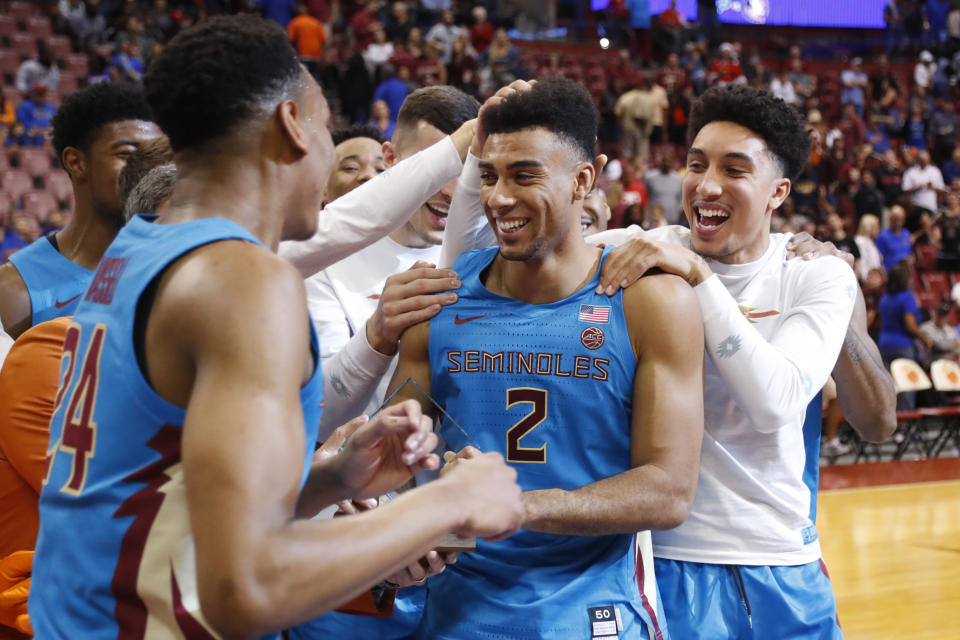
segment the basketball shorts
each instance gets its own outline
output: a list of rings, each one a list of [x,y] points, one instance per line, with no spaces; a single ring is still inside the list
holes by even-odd
[[[668,626],[673,637],[691,640],[837,640],[844,638],[838,620],[832,585],[822,560],[798,566],[765,566],[721,565],[687,562],[655,558],[655,569],[660,595]]]

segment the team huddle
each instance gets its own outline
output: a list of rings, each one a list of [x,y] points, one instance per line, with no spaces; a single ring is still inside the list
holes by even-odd
[[[136,187],[135,215],[123,224],[119,208],[108,207],[99,250],[79,261],[69,232],[13,255],[19,307],[0,301],[4,326],[26,335],[62,314],[62,354],[49,434],[29,601],[29,624],[38,638],[229,638],[606,639],[842,638],[832,588],[822,561],[815,520],[822,387],[833,374],[847,419],[869,437],[882,438],[891,403],[871,400],[894,392],[866,332],[856,277],[849,264],[816,241],[770,233],[770,221],[809,156],[810,142],[800,115],[770,94],[740,85],[709,89],[692,106],[682,201],[688,227],[604,230],[610,213],[597,186],[606,158],[596,156],[597,112],[589,93],[574,81],[554,77],[510,84],[482,105],[451,86],[419,89],[406,98],[390,141],[368,126],[328,132],[329,109],[322,93],[277,26],[249,16],[215,17],[181,33],[151,62],[140,95],[122,95],[112,120],[56,146],[77,188],[96,193],[94,149],[108,129],[135,156],[162,132],[170,144]],[[440,541],[462,541],[459,554]]]

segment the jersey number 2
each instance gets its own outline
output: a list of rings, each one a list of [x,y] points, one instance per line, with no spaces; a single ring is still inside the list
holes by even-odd
[[[507,445],[506,461],[516,463],[546,463],[546,442],[537,448],[520,447],[520,440],[545,420],[547,413],[547,391],[543,389],[521,387],[507,389],[506,396],[506,409],[518,404],[528,403],[533,405],[532,411],[506,431]]]
[[[73,495],[79,495],[85,485],[89,460],[94,455],[97,426],[93,419],[99,383],[100,359],[105,339],[106,327],[103,323],[95,327],[80,368],[77,383],[69,397],[61,438],[49,453],[47,459],[48,475],[58,449],[74,455],[70,476],[61,491]],[[75,323],[69,327],[65,340],[62,359],[70,359],[55,402],[54,412],[58,411],[71,384],[76,362],[76,351],[80,341],[80,325]]]

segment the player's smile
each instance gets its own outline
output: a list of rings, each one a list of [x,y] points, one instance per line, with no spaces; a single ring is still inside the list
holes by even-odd
[[[711,237],[717,234],[730,217],[731,212],[729,207],[717,203],[699,202],[693,204],[693,209],[695,216],[695,232],[704,238]]]

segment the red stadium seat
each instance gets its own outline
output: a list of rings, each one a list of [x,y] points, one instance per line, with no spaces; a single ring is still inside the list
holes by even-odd
[[[936,261],[939,251],[933,244],[918,244],[913,248],[916,255],[916,267],[918,271],[933,271],[935,267]]]
[[[20,21],[24,21],[33,16],[34,12],[34,6],[29,2],[14,1],[9,3],[7,10],[8,14],[15,19]]]
[[[76,92],[79,88],[79,78],[73,73],[65,70],[60,73],[58,92],[62,95],[67,95]]]
[[[5,191],[15,200],[19,199],[21,195],[33,189],[33,180],[26,172],[15,169],[9,169],[0,174],[0,184]]]
[[[30,191],[23,195],[21,199],[24,210],[38,218],[41,221],[45,221],[50,212],[56,209],[58,204],[53,195],[45,191]]]
[[[937,307],[943,300],[937,293],[925,290],[915,291],[915,293],[919,306],[926,308],[931,311]]]
[[[12,16],[6,15],[0,15],[0,36],[10,36],[18,32],[16,21]]]
[[[20,167],[32,177],[37,178],[45,175],[52,169],[52,160],[48,151],[42,148],[32,147],[34,148],[24,148],[19,151],[19,161]]]
[[[10,197],[6,192],[0,191],[0,223],[6,220],[8,215],[13,209],[13,203]]]
[[[10,168],[10,164],[8,156],[6,153],[0,153],[0,172],[5,171]]]
[[[75,74],[79,77],[85,77],[89,70],[89,64],[87,54],[78,54],[72,53],[64,56],[64,71],[68,71]]]
[[[56,169],[46,174],[43,179],[44,184],[46,191],[50,193],[59,201],[65,201],[70,199],[73,193],[73,188],[71,180],[68,173],[64,170],[60,169]]]
[[[54,59],[64,59],[72,53],[72,48],[70,40],[65,36],[55,35],[57,36],[50,36],[46,41],[47,46]]]
[[[0,74],[9,74],[14,77],[20,65],[20,57],[16,52],[6,49],[0,49]]]
[[[920,275],[924,289],[939,296],[942,299],[949,299],[950,285],[947,274],[942,272],[925,272]]]
[[[36,55],[36,37],[23,33],[15,33],[10,38],[10,48],[21,56],[32,57]]]
[[[25,20],[25,32],[35,37],[47,39],[51,37],[53,33],[50,20],[46,17],[36,17],[32,17]]]

